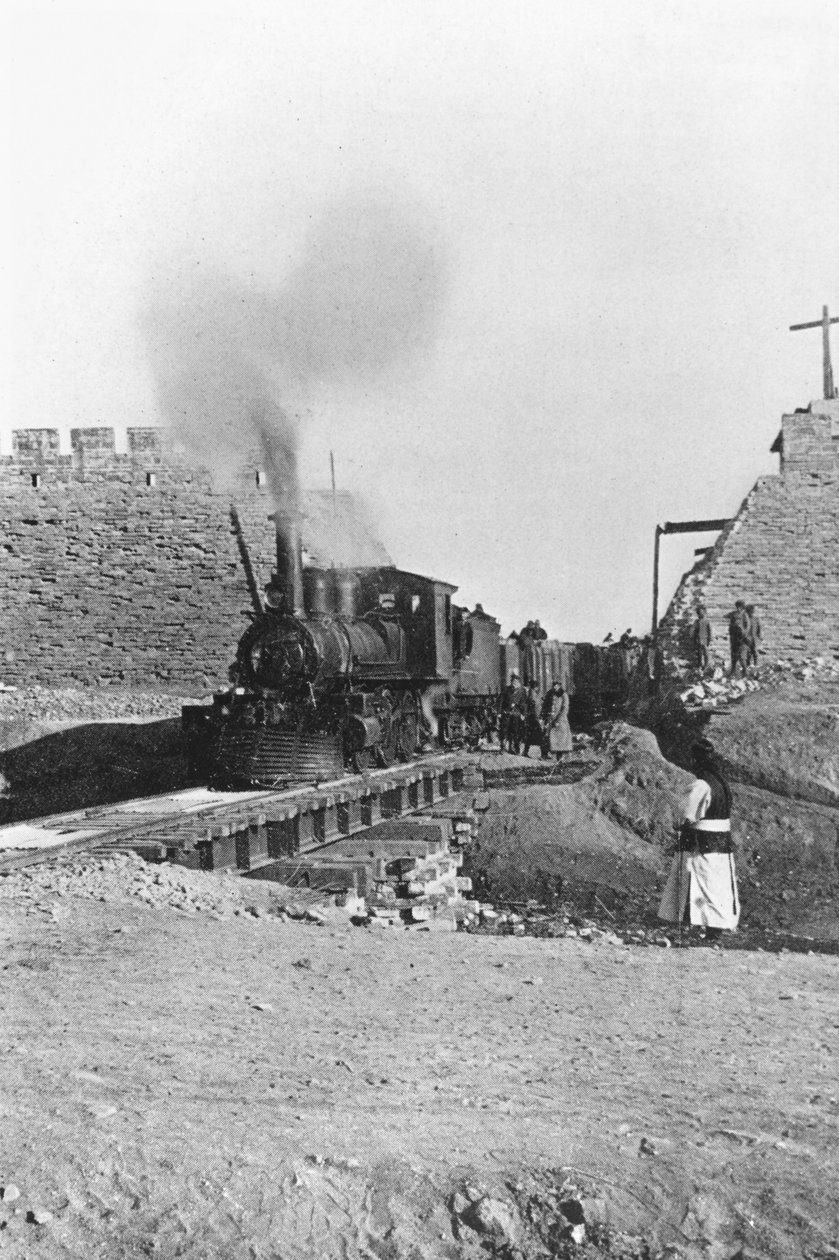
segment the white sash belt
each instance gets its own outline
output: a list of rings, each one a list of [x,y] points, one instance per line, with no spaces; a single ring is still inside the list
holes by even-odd
[[[690,830],[709,832],[730,832],[731,828],[730,819],[707,819],[696,822],[687,823],[685,824]]]

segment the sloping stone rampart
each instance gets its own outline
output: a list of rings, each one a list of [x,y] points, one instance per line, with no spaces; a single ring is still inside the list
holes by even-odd
[[[798,660],[819,655],[839,657],[839,404],[831,400],[812,404],[810,411],[784,416],[782,432],[773,449],[781,454],[781,474],[760,478],[710,552],[683,579],[660,625],[663,638],[677,658],[692,661],[691,632],[697,606],[704,603],[713,629],[712,657],[729,661],[728,615],[737,599],[756,604],[762,627],[764,653],[771,659]]]
[[[8,684],[110,684],[202,691],[221,685],[252,605],[229,509],[234,502],[260,591],[275,567],[275,540],[269,515],[277,506],[255,460],[246,461],[228,486],[217,485],[209,472],[195,469],[162,429],[129,429],[127,454],[116,454],[112,429],[73,429],[70,454],[63,456],[54,430],[19,430],[13,434],[13,455],[0,458],[0,677]],[[317,535],[330,515],[315,492],[304,501],[303,540],[307,543],[307,517]],[[386,553],[355,521],[356,534],[368,553],[356,563],[389,563]],[[346,495],[338,505],[344,514],[351,512]]]

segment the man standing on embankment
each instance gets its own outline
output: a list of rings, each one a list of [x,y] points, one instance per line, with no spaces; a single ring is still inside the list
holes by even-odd
[[[731,832],[731,792],[710,742],[703,738],[692,748],[694,769],[697,778],[680,804],[681,826],[678,846],[662,897],[658,913],[659,917],[670,921],[705,928],[705,940],[717,940],[723,931],[736,929],[739,918],[739,904]]]

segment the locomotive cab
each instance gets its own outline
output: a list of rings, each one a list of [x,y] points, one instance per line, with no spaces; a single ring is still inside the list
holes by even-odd
[[[447,735],[452,742],[476,746],[481,738],[489,735],[494,725],[496,704],[501,685],[499,674],[499,621],[485,613],[479,603],[472,612],[465,608],[455,608],[453,617],[454,631],[454,657],[451,683]]]

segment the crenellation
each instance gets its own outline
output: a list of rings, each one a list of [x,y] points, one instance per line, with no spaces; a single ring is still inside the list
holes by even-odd
[[[88,469],[109,470],[119,469],[123,458],[119,462],[115,452],[115,434],[112,428],[99,427],[95,428],[75,428],[71,430],[71,449],[74,468],[84,474]]]
[[[164,444],[161,429],[153,427],[132,427],[127,429],[127,443],[129,457],[135,462],[151,463],[158,464],[164,459]],[[172,459],[179,448],[172,442],[166,452],[167,456]]]
[[[17,465],[33,463],[54,463],[60,459],[60,443],[58,430],[50,429],[19,429],[12,432],[12,443],[13,455],[3,460],[9,465]]]

